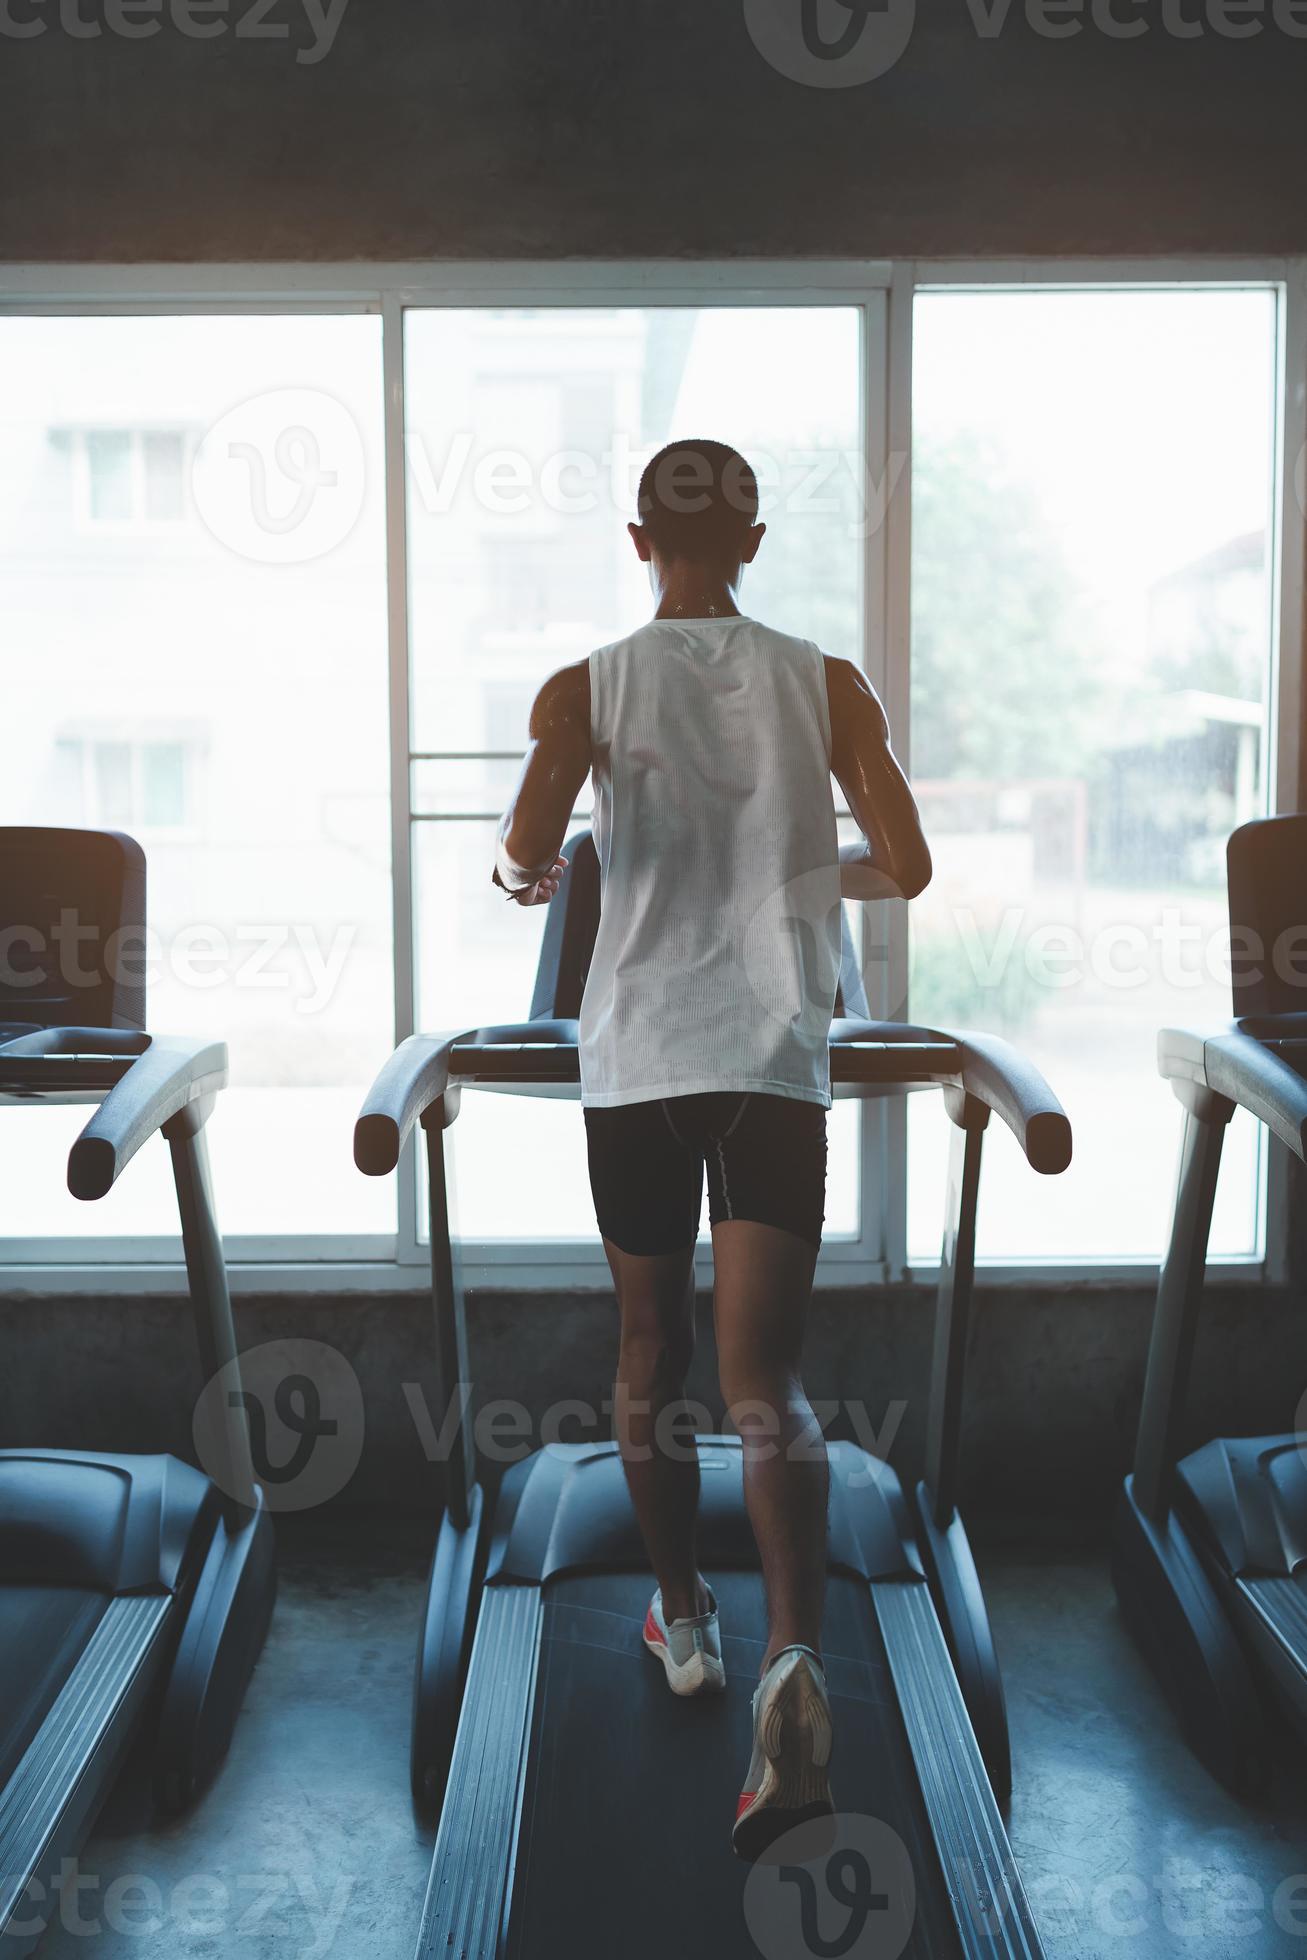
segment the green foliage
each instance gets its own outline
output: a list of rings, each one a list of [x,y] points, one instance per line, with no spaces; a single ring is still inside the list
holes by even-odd
[[[913,482],[913,774],[919,778],[1007,778],[1077,774],[1091,740],[1086,721],[1093,686],[1090,665],[1077,625],[1078,592],[1053,530],[1027,489],[1011,479],[1000,452],[968,431],[940,443],[918,435]]]
[[[974,1028],[1014,1038],[1027,1033],[1040,1005],[1041,987],[1026,963],[1024,942],[1018,941],[992,977],[978,975],[960,938],[952,932],[913,931],[911,939],[908,1016],[914,1023],[949,1028]]]

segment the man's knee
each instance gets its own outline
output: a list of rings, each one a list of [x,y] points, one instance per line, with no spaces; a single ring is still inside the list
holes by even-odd
[[[624,1328],[620,1348],[619,1373],[623,1382],[632,1389],[638,1387],[646,1393],[676,1391],[683,1387],[693,1357],[695,1341],[693,1327],[688,1325],[680,1328]]]
[[[761,1368],[754,1358],[737,1362],[723,1359],[719,1367],[719,1388],[731,1423],[746,1440],[756,1435],[777,1434],[798,1415],[806,1413],[808,1407],[800,1380],[794,1370]]]

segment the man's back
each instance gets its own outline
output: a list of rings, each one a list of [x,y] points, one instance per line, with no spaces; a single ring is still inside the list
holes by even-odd
[[[590,729],[603,909],[581,1017],[583,1096],[591,1106],[612,1106],[656,1096],[743,1089],[822,1103],[829,1101],[827,1042],[838,971],[839,872],[830,766],[831,742],[824,659],[818,648],[738,615],[699,619],[661,618],[589,656]]]

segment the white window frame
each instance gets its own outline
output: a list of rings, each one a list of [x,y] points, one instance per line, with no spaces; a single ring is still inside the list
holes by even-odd
[[[1273,810],[1302,807],[1304,703],[1304,522],[1293,479],[1307,450],[1307,259],[1156,259],[1145,261],[667,261],[87,267],[0,266],[0,315],[378,314],[382,325],[396,1040],[414,1030],[411,761],[404,448],[403,314],[417,307],[733,306],[854,305],[862,314],[862,435],[868,471],[882,483],[893,459],[897,474],[885,521],[866,541],[863,574],[863,663],[887,705],[900,752],[909,755],[910,535],[912,309],[916,292],[943,288],[1256,286],[1278,295],[1280,403],[1275,524],[1276,684],[1271,710],[1276,735]],[[420,1289],[427,1250],[418,1239],[418,1187],[412,1143],[398,1183],[398,1234],[349,1240],[331,1236],[228,1240],[235,1290],[304,1292]],[[861,1230],[855,1239],[828,1241],[819,1264],[819,1287],[934,1278],[934,1266],[909,1265],[906,1248],[906,1104],[892,1098],[861,1106]],[[176,1240],[123,1238],[43,1242],[0,1239],[0,1293],[171,1291],[179,1279]],[[462,1263],[469,1284],[523,1288],[608,1288],[608,1274],[597,1242],[465,1244]],[[1156,1274],[1156,1262],[1123,1259],[1102,1264],[1038,1261],[984,1266],[982,1283],[1045,1285],[1095,1280],[1137,1286]],[[1212,1277],[1285,1277],[1288,1245],[1287,1174],[1272,1158],[1265,1259],[1212,1264]],[[874,1014],[904,995],[907,936],[899,926],[869,980]],[[699,1255],[700,1279],[710,1276],[710,1252]]]

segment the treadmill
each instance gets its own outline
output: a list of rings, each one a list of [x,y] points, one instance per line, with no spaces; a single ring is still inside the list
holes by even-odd
[[[1178,1190],[1168,1250],[1160,1277],[1133,1468],[1120,1499],[1114,1532],[1113,1575],[1122,1613],[1173,1705],[1192,1748],[1213,1773],[1238,1792],[1252,1792],[1263,1782],[1268,1762],[1268,1717],[1307,1733],[1307,1438],[1297,1434],[1213,1440],[1181,1456],[1209,1236],[1225,1130],[1237,1106],[1249,1110],[1300,1162],[1307,1158],[1307,999],[1275,956],[1275,946],[1300,944],[1307,925],[1307,814],[1252,821],[1232,834],[1227,853],[1235,1020],[1214,1036],[1167,1028],[1159,1036],[1157,1065],[1185,1109]]]
[[[176,1812],[198,1794],[222,1760],[268,1624],[276,1585],[272,1526],[254,1482],[240,1396],[234,1389],[204,1446],[209,1476],[171,1456],[35,1449],[0,1449],[0,1953],[28,1954],[56,1909],[63,1861],[76,1857],[129,1750],[144,1735],[158,1806]],[[232,1315],[207,1166],[204,1125],[228,1073],[224,1044],[144,1033],[145,862],[137,843],[113,832],[0,827],[0,922],[15,929],[0,982],[0,1104],[97,1104],[69,1154],[68,1186],[79,1200],[103,1198],[138,1149],[161,1131],[171,1152],[203,1379],[238,1382]]]
[[[416,1952],[446,1960],[612,1959],[852,1951],[847,1945],[776,1944],[785,1914],[808,1910],[793,1882],[771,1904],[727,1842],[750,1741],[750,1697],[766,1641],[763,1584],[744,1506],[739,1438],[702,1436],[699,1557],[720,1601],[728,1679],[724,1696],[678,1703],[641,1647],[651,1578],[614,1442],[549,1445],[507,1471],[493,1507],[478,1482],[470,1435],[466,1329],[446,1185],[444,1137],[467,1087],[575,1097],[578,1092],[577,1013],[599,911],[598,861],[588,832],[564,846],[570,864],[549,909],[530,1019],[403,1042],[377,1079],[355,1129],[355,1162],[372,1176],[393,1171],[412,1125],[421,1122],[427,1145],[439,1407],[461,1400],[465,1417],[445,1469],[446,1507],[433,1562],[415,1693],[411,1783],[418,1808],[441,1813]],[[831,1059],[836,1096],[880,1096],[937,1083],[955,1123],[935,1335],[927,1476],[907,1491],[887,1464],[842,1441],[831,1444],[828,1592],[822,1649],[835,1720],[834,1797],[852,1841],[833,1852],[871,1864],[874,1950],[918,1956],[1038,1956],[1042,1950],[999,1812],[1010,1783],[1006,1715],[986,1610],[956,1502],[962,1385],[972,1290],[981,1141],[991,1109],[1010,1125],[1035,1170],[1060,1173],[1071,1157],[1069,1122],[1039,1074],[996,1038],[869,1021],[847,927]]]

